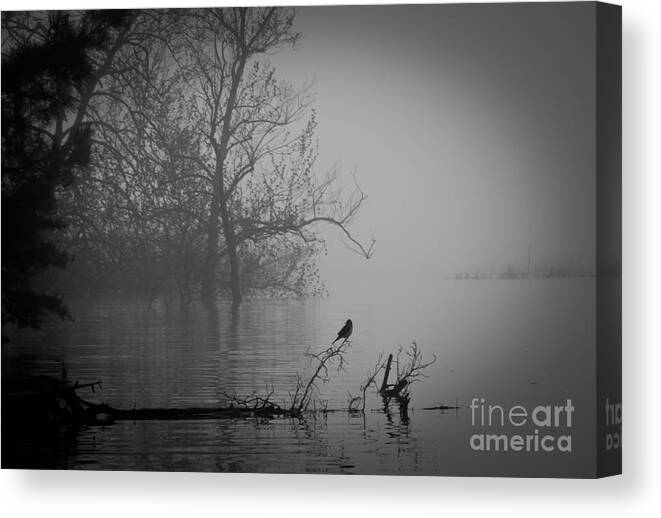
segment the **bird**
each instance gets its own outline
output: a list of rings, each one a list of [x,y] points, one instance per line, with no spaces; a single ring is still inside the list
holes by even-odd
[[[352,319],[348,319],[337,335],[337,338],[333,341],[331,345],[332,345],[337,341],[341,339],[348,340],[352,333],[353,329],[353,324],[351,320]]]

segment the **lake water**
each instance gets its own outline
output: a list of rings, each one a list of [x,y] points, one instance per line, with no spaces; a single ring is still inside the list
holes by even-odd
[[[278,401],[286,400],[298,373],[310,373],[306,350],[319,351],[326,347],[348,317],[355,325],[345,373],[333,373],[319,396],[333,412],[300,420],[125,421],[105,426],[90,426],[63,438],[55,449],[25,441],[17,446],[39,457],[39,467],[105,470],[139,470],[454,475],[489,475],[507,470],[511,475],[589,476],[594,467],[595,416],[591,401],[595,394],[595,282],[594,278],[533,280],[442,280],[412,287],[385,286],[360,296],[339,294],[323,299],[293,300],[247,300],[236,313],[225,303],[212,310],[195,305],[182,309],[176,304],[142,302],[114,297],[68,299],[75,323],[50,320],[44,330],[24,332],[3,348],[3,368],[37,358],[44,369],[58,372],[57,361],[66,363],[69,379],[84,382],[103,380],[103,390],[80,395],[121,408],[221,405],[227,393],[248,394],[273,386]],[[572,452],[476,452],[468,445],[472,433],[470,403],[475,396],[504,407],[564,404],[570,398],[576,409],[572,431]],[[437,362],[427,369],[428,377],[413,385],[409,419],[402,419],[396,410],[386,414],[372,389],[364,416],[347,414],[348,391],[355,395],[381,351],[396,353],[399,345],[407,346],[415,339],[426,358],[436,354]],[[460,410],[424,410],[443,403],[454,405],[457,401]]]

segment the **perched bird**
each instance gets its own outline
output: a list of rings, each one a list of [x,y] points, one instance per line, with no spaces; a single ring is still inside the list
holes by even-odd
[[[349,318],[345,323],[345,324],[342,328],[338,333],[337,338],[333,341],[331,345],[335,343],[337,341],[341,339],[347,340],[351,335],[353,330],[353,326],[352,322]]]

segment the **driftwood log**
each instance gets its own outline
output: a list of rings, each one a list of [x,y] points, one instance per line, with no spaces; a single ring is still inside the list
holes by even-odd
[[[227,406],[175,408],[138,408],[126,409],[116,408],[106,403],[94,403],[83,398],[77,392],[82,389],[89,389],[93,392],[102,387],[101,380],[88,383],[68,383],[65,369],[61,378],[47,376],[26,379],[24,384],[7,392],[3,383],[3,416],[5,409],[12,409],[11,414],[24,424],[101,424],[130,420],[196,420],[246,418],[302,418],[305,413],[326,413],[340,410],[329,410],[323,400],[313,399],[313,393],[320,393],[319,386],[329,380],[329,368],[332,364],[338,373],[344,370],[345,354],[350,342],[346,339],[338,345],[332,345],[318,353],[309,353],[313,373],[309,379],[305,380],[298,376],[295,391],[290,394],[290,402],[280,405],[271,400],[275,394],[272,386],[263,393],[240,397],[235,394],[226,394]],[[401,346],[396,356],[389,354],[387,362],[383,363],[381,354],[375,366],[367,375],[366,381],[360,387],[363,396],[352,397],[349,393],[349,405],[345,411],[365,413],[366,391],[371,386],[377,387],[376,377],[384,370],[383,380],[377,392],[383,399],[385,412],[392,398],[399,404],[400,414],[406,419],[410,399],[409,386],[425,375],[423,370],[436,361],[436,356],[430,361],[424,362],[417,344],[413,343],[401,361],[400,356],[403,351]],[[458,407],[441,405],[424,410],[445,410]],[[394,368],[395,383],[388,383]]]

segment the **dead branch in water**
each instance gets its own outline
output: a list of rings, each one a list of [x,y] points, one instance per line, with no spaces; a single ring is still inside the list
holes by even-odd
[[[426,362],[423,361],[422,353],[415,340],[406,352],[406,355],[409,359],[408,363],[404,363],[400,373],[400,355],[403,349],[401,346],[399,349],[397,359],[397,381],[406,380],[408,386],[415,382],[420,381],[420,378],[425,378],[429,376],[423,372],[428,367],[435,363],[437,359],[435,354],[432,354],[433,360]]]
[[[382,397],[384,401],[384,407],[388,407],[389,402],[393,397],[398,400],[400,407],[400,412],[406,414],[410,400],[409,386],[427,376],[424,372],[425,369],[435,363],[437,359],[433,353],[432,355],[433,359],[429,361],[424,361],[422,353],[415,340],[405,353],[407,360],[401,358],[403,347],[400,346],[395,360],[396,370],[396,378],[393,384],[388,383],[393,358],[392,353],[389,357],[386,366],[383,381],[379,393]]]
[[[363,401],[363,407],[362,411],[364,411],[364,398],[361,398],[361,396],[354,396],[349,392],[347,392],[349,398],[348,401],[348,406],[347,408],[348,412],[357,412],[361,411],[361,410],[357,408],[357,405]]]
[[[365,411],[366,399],[366,393],[369,387],[373,385],[376,387],[376,377],[384,368],[388,368],[383,362],[383,352],[381,352],[378,357],[373,369],[367,373],[365,381],[361,384],[360,389],[362,396],[353,396],[349,392],[349,402],[348,411],[350,412]],[[361,406],[360,410],[355,406],[361,402]]]
[[[88,383],[80,384],[77,380],[72,387],[73,391],[83,388],[88,388],[88,387],[92,389],[92,392],[95,392],[95,388],[97,385],[100,390],[102,387],[102,381],[97,381]]]
[[[308,353],[312,365],[316,360],[317,364],[314,373],[307,382],[303,382],[302,378],[298,374],[295,392],[291,398],[291,406],[290,411],[294,414],[299,414],[306,410],[311,402],[314,391],[320,392],[319,384],[325,384],[330,380],[329,367],[334,364],[338,373],[345,372],[345,366],[346,362],[345,357],[346,352],[351,343],[348,339],[344,339],[340,344],[336,346],[332,344],[326,349],[316,354]]]
[[[248,396],[242,397],[237,396],[236,393],[231,394],[225,393],[225,397],[229,402],[231,409],[244,410],[255,413],[278,415],[282,415],[286,412],[282,407],[271,400],[275,392],[273,385],[269,387],[267,383],[266,387],[267,391],[265,395],[260,395],[254,392]]]
[[[53,395],[54,401],[65,409],[72,421],[82,421],[90,423],[103,424],[119,420],[156,420],[241,418],[258,417],[265,418],[282,417],[299,418],[306,412],[329,413],[326,402],[314,396],[321,393],[321,386],[329,381],[333,367],[338,373],[345,372],[346,354],[351,342],[346,339],[337,345],[333,344],[318,353],[307,353],[313,373],[307,379],[297,373],[295,388],[289,394],[289,403],[278,404],[274,402],[275,392],[273,385],[267,385],[263,393],[254,392],[246,396],[240,396],[235,393],[226,393],[227,406],[210,407],[118,409],[104,403],[99,404],[86,401],[76,392],[87,387],[94,392],[101,387],[101,381],[69,384],[65,380]],[[365,413],[367,392],[371,386],[383,397],[386,410],[391,399],[398,400],[401,415],[406,418],[410,397],[409,386],[427,375],[424,370],[436,361],[436,356],[431,360],[424,360],[421,350],[415,342],[405,351],[401,346],[395,358],[391,353],[386,361],[383,360],[384,353],[379,354],[374,366],[366,375],[365,380],[360,386],[361,395],[353,396],[349,393],[348,411]],[[389,376],[395,364],[396,380],[389,384]],[[379,389],[376,379],[385,370],[382,382]]]
[[[384,363],[383,358],[384,352],[379,355],[372,370],[367,373],[365,382],[359,386],[363,396],[354,396],[349,392],[348,412],[364,412],[366,403],[366,393],[370,386],[377,387],[376,378],[380,372],[384,371],[382,382],[377,392],[383,398],[384,408],[387,411],[391,399],[396,399],[399,405],[400,415],[407,419],[409,405],[411,397],[409,387],[414,383],[427,376],[424,371],[437,360],[435,354],[430,361],[424,361],[421,350],[415,341],[406,351],[400,346],[395,359],[391,353]],[[394,359],[396,374],[395,383],[389,383],[389,379]],[[360,403],[362,408],[357,408]],[[402,359],[402,353],[406,355]]]
[[[247,396],[240,397],[235,394],[225,394],[232,408],[254,412],[269,413],[273,415],[284,415],[292,417],[300,417],[302,413],[307,411],[312,403],[314,413],[319,412],[323,413],[327,412],[327,402],[313,398],[315,392],[320,395],[321,391],[320,385],[327,383],[330,379],[330,369],[333,365],[338,373],[344,372],[346,363],[345,355],[351,343],[347,338],[337,345],[333,344],[318,353],[305,352],[310,359],[310,365],[314,367],[313,373],[308,379],[304,379],[300,373],[296,373],[296,382],[293,391],[289,391],[289,403],[287,409],[273,402],[274,391],[273,386],[268,386],[265,395],[261,395],[255,392]]]

